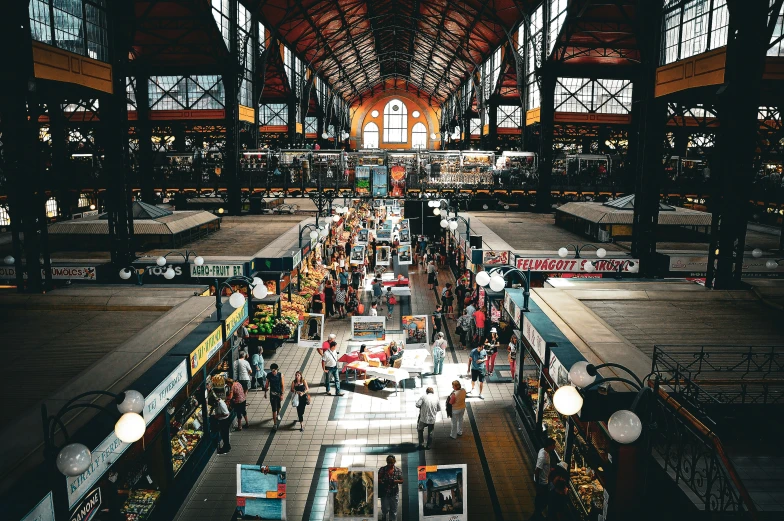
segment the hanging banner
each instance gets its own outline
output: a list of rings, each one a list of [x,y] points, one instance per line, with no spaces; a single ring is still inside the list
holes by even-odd
[[[387,166],[372,166],[372,193],[373,197],[387,197],[388,193],[387,180]]]
[[[419,512],[418,520],[423,521],[467,521],[467,506],[466,481],[467,465],[445,465],[417,466],[418,480]]]
[[[383,266],[390,266],[390,251],[392,249],[388,246],[378,246],[376,249],[376,264]]]
[[[355,166],[355,193],[358,195],[370,195],[370,166]]]
[[[410,244],[411,242],[411,233],[409,229],[403,229],[401,228],[399,232],[399,238],[400,244]]]
[[[369,241],[370,230],[368,229],[360,229],[357,235],[356,240],[356,244],[359,245],[367,245]]]
[[[386,318],[382,316],[352,316],[352,340],[385,340],[385,328]]]
[[[412,265],[412,245],[402,245],[398,247],[398,265]]]
[[[320,348],[322,343],[324,323],[324,314],[306,314],[300,316],[298,323],[298,331],[297,342],[299,347],[316,348]]]
[[[240,512],[240,519],[257,519],[287,521],[286,508],[286,484],[287,480],[286,467],[276,466],[266,466],[237,464],[237,508]]]
[[[498,251],[484,250],[482,253],[482,262],[483,266],[505,265],[509,263],[509,251]]]
[[[428,348],[429,315],[419,315],[417,316],[402,316],[403,329],[406,334],[404,340],[404,344],[406,348]]]
[[[203,366],[219,349],[223,342],[223,334],[222,327],[218,326],[190,355],[190,361],[191,375],[193,375],[199,371]]]
[[[331,467],[328,474],[329,482],[329,495],[328,518],[337,521],[366,521],[378,519],[378,503],[376,499],[377,483],[377,472],[374,468],[346,467],[339,468]]]
[[[406,181],[406,171],[405,167],[399,165],[390,167],[391,189],[390,197],[405,197]]]
[[[365,259],[365,246],[355,246],[351,249],[350,256],[350,265],[359,265],[364,263]]]

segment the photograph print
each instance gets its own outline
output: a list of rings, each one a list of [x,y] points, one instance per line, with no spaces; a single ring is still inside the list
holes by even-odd
[[[374,469],[368,468],[329,468],[329,490],[332,501],[331,515],[333,520],[348,521],[355,521],[376,519],[376,473]]]
[[[401,229],[399,232],[399,239],[401,244],[410,244],[411,242],[411,234],[409,229]]]
[[[320,348],[322,343],[324,318],[324,314],[306,314],[301,315],[298,324],[298,336],[297,343],[299,347]]]
[[[424,521],[467,521],[466,486],[466,465],[440,465],[438,466],[418,466],[419,520]]]
[[[351,249],[350,258],[350,265],[356,265],[363,264],[365,260],[365,246],[359,245],[360,246],[355,246]]]
[[[412,260],[411,245],[402,245],[398,247],[398,263],[401,265],[408,265],[412,264]]]
[[[357,245],[367,245],[369,241],[370,231],[369,229],[360,229],[357,235],[356,241]]]
[[[376,264],[382,266],[390,266],[390,252],[391,248],[388,246],[380,246],[376,248]]]

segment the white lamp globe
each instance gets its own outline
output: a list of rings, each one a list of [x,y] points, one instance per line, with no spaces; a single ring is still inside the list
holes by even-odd
[[[264,285],[264,284],[263,280],[259,277],[253,277],[252,284],[255,288],[255,286]]]
[[[639,263],[634,262],[630,262],[628,267],[628,271],[631,273],[638,273],[639,271]]]
[[[603,258],[605,257],[607,253],[605,249],[603,248],[598,248],[596,252],[597,257],[599,258]]]
[[[163,275],[165,279],[170,280],[174,278],[176,274],[173,268],[169,267],[170,268],[167,268]]]
[[[131,412],[133,413],[140,414],[143,412],[145,403],[145,398],[140,392],[132,390],[125,391],[123,400],[117,404],[118,411],[123,414]]]
[[[565,258],[568,254],[568,252],[567,248],[563,247],[562,247],[558,249],[558,254],[561,258]]]
[[[264,284],[260,284],[253,287],[252,292],[253,297],[258,299],[262,299],[266,298],[268,294],[268,290]]]
[[[481,286],[486,286],[489,284],[491,276],[485,271],[481,271],[479,272],[478,272],[475,278],[477,284]]]
[[[765,262],[767,263],[765,264],[766,268],[771,269],[775,269],[778,267],[778,263],[775,260],[771,259]]]
[[[120,278],[124,280],[127,280],[131,277],[132,273],[130,269],[125,268],[121,270],[120,270],[119,274]]]
[[[234,309],[239,308],[245,304],[245,296],[238,292],[233,292],[229,299],[229,303]]]
[[[595,267],[593,263],[591,261],[587,261],[583,266],[584,271],[588,273],[591,273],[595,271]]]
[[[64,446],[57,455],[56,464],[59,471],[66,476],[72,477],[81,475],[90,467],[92,460],[91,452],[85,445],[77,443],[74,443]]]
[[[440,222],[440,226],[443,228],[447,228],[449,224],[447,220],[446,219],[442,219]]]
[[[122,415],[115,425],[115,435],[122,441],[128,443],[133,443],[141,439],[144,434],[146,427],[146,423],[142,416],[136,413],[130,412]]]
[[[13,256],[9,255],[4,257],[4,262],[6,265],[10,265],[14,264],[15,260],[15,259]]]
[[[448,214],[447,210],[441,208],[439,212],[442,217],[445,218],[449,215]]]
[[[492,291],[498,292],[504,289],[506,284],[505,280],[500,274],[495,274],[490,277],[489,286]]]
[[[327,139],[329,139],[329,135],[325,132],[323,132],[321,137],[326,140]]]
[[[455,231],[458,227],[458,222],[456,221],[451,221],[450,220],[449,225],[450,230]]]
[[[194,264],[197,266],[202,266],[204,263],[204,258],[200,256],[197,256],[194,260]]]
[[[559,388],[553,396],[553,402],[554,406],[559,413],[566,416],[570,416],[579,412],[583,404],[583,399],[578,390],[574,386],[568,385]]]
[[[436,140],[437,139],[437,135],[435,133],[431,133],[430,135],[430,139],[432,140]]]
[[[755,249],[751,250],[751,256],[755,258],[756,259],[760,259],[758,258],[762,257],[762,250],[758,248],[753,248]]]
[[[156,259],[156,263],[157,265],[162,267],[162,266],[166,265],[167,261],[165,257],[161,256]]]
[[[589,364],[585,361],[578,361],[573,364],[569,371],[569,378],[572,384],[583,389],[595,381],[596,377],[589,374],[587,369]]]
[[[482,210],[488,210],[486,209],[491,208],[485,204],[482,205]]]
[[[441,212],[440,208],[436,207],[434,207],[433,212],[434,215],[439,216],[440,216],[440,212]]]
[[[329,234],[329,230],[326,228],[322,228],[319,233],[321,237],[325,237]]]
[[[313,240],[317,239],[319,236],[319,232],[315,230],[314,230],[310,232],[309,237]]]
[[[454,219],[456,216],[457,215],[453,212],[448,212],[448,216],[450,219]]]
[[[434,201],[432,200],[428,200],[428,207],[431,207],[432,209]]]
[[[334,223],[335,222],[338,222],[340,220],[340,216],[338,215],[333,215],[332,219]]]
[[[619,410],[612,414],[609,419],[607,424],[609,433],[612,439],[619,443],[624,444],[634,443],[639,437],[642,431],[642,422],[638,416],[633,412],[628,410]]]

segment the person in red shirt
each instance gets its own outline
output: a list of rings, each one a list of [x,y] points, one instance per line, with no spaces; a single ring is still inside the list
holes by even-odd
[[[484,341],[485,330],[484,332],[485,326],[486,317],[481,308],[474,311],[473,318],[475,322],[476,331],[480,342]]]

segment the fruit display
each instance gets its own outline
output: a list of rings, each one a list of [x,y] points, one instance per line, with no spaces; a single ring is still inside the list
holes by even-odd
[[[133,490],[130,494],[123,506],[121,511],[127,521],[141,521],[147,519],[152,511],[160,495],[160,491],[150,490]]]
[[[173,471],[176,474],[182,467],[201,440],[203,436],[203,427],[201,423],[202,415],[202,409],[200,406],[195,409],[178,430],[172,430],[171,446]],[[213,377],[213,383],[218,375]]]

